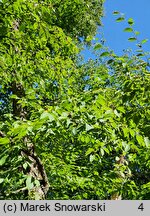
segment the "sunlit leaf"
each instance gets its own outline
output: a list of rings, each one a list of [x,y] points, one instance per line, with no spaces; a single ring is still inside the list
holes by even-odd
[[[90,155],[90,162],[93,162],[95,159],[95,155]]]
[[[124,148],[124,151],[127,153],[130,149],[130,145],[128,144],[126,144]]]
[[[100,57],[105,57],[110,56],[110,53],[108,52],[104,52],[102,53],[101,53]]]
[[[94,46],[94,50],[98,50],[102,48],[102,44],[99,43]]]
[[[77,128],[73,127],[72,132],[73,135],[76,135],[77,133]]]
[[[100,149],[101,155],[102,156],[104,156],[104,149],[102,148]]]
[[[139,35],[141,33],[138,31],[134,31],[135,35]]]
[[[144,143],[143,137],[142,136],[137,134],[136,137],[137,140],[139,144],[143,145]]]
[[[118,22],[120,22],[125,20],[125,18],[124,17],[120,17],[115,20]]]
[[[0,160],[0,165],[1,167],[4,163],[5,164],[7,158],[8,158],[7,154],[6,156],[3,156]]]
[[[125,113],[125,109],[122,105],[122,108],[121,106],[117,108],[120,112]]]
[[[129,136],[129,132],[128,128],[124,127],[122,128],[124,135],[124,137],[128,137]]]
[[[86,123],[86,131],[90,131],[89,130],[93,129],[93,126],[90,125]]]
[[[0,184],[3,183],[4,179],[2,178],[0,178]]]
[[[36,179],[34,182],[37,187],[41,186],[40,185],[40,181]]]
[[[146,147],[150,147],[150,139],[148,137],[144,137],[144,140]]]
[[[133,129],[129,129],[129,132],[132,137],[136,136],[135,135],[135,131]]]
[[[86,152],[85,156],[86,154],[86,156],[92,153],[93,151],[94,153],[94,149],[93,148],[89,148]]]
[[[10,140],[6,137],[2,138],[0,138],[0,145],[2,145],[5,144],[3,145],[10,143]]]
[[[128,24],[131,25],[135,24],[134,23],[134,20],[131,18],[128,19]]]
[[[28,166],[28,163],[25,162],[23,165],[23,168],[26,170]]]
[[[120,115],[116,109],[114,110],[114,114],[118,117],[120,117]]]
[[[124,32],[133,32],[133,29],[128,27],[124,29]]]
[[[51,121],[55,120],[54,116],[48,112],[46,111],[44,112],[43,112],[40,118],[41,119],[45,119],[46,118],[50,120]]]
[[[143,44],[147,42],[148,40],[149,39],[145,39],[141,41],[141,44]]]
[[[26,180],[26,186],[28,190],[31,190],[33,187],[34,186],[32,182],[31,183],[32,178],[29,174]]]

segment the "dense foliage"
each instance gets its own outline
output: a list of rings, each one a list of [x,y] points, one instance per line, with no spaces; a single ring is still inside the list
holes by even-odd
[[[31,1],[21,0],[12,1],[2,0],[0,4],[0,134],[0,199],[150,199],[150,178],[149,174],[150,168],[150,142],[149,138],[150,124],[150,111],[149,107],[150,89],[150,80],[147,64],[137,56],[130,56],[124,55],[120,57],[111,52],[103,52],[97,59],[83,64],[79,60],[78,56],[83,42],[89,44],[96,31],[97,26],[101,24],[99,19],[102,15],[102,1],[98,0],[93,1],[83,0],[70,1],[48,0],[43,1],[29,0]],[[100,53],[101,45],[97,44],[94,49]]]

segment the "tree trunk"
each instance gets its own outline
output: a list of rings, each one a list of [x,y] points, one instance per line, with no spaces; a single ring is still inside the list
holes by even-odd
[[[119,168],[120,165],[124,165],[126,161],[125,158],[125,156],[124,155],[120,155],[119,160],[115,163],[118,164],[118,170]],[[120,192],[114,192],[111,197],[111,200],[122,200],[122,198],[121,194],[118,193]],[[118,177],[122,179],[123,181],[124,179],[124,178],[118,174]]]
[[[24,149],[21,150],[21,153],[22,157],[26,157],[27,161],[30,161],[30,168],[27,173],[24,174],[29,175],[34,179],[34,183],[36,179],[38,183],[38,185],[34,186],[32,189],[28,190],[28,198],[31,199],[38,199],[36,200],[46,199],[46,195],[49,189],[49,185],[47,176],[43,165],[40,159],[34,150],[34,144],[30,142],[30,140],[27,136],[25,137],[24,138],[24,142],[25,146]],[[15,119],[16,118],[20,118],[20,120],[25,120],[27,116],[27,108],[22,106],[19,100],[25,97],[25,91],[23,87],[20,83],[13,82],[11,86],[12,86],[12,95],[13,93],[16,97],[12,99],[12,113]]]
[[[42,199],[46,199],[46,195],[49,189],[49,185],[47,176],[43,165],[40,159],[34,150],[34,144],[29,141],[31,140],[27,137],[24,137],[24,149],[21,150],[21,156],[26,158],[30,163],[30,168],[27,173],[24,174],[29,175],[34,179],[34,183],[36,179],[39,184],[38,184],[28,191],[28,198],[31,199],[37,199],[41,200]],[[24,96],[25,98],[25,90],[22,84],[16,81],[17,79],[11,83],[11,90],[13,95],[16,97],[12,99],[12,113],[14,117],[14,118],[18,118],[23,121],[23,120],[27,119],[27,108],[22,106],[21,102],[18,100],[21,100]],[[14,33],[19,30],[19,20],[14,20],[12,27],[12,31],[14,31]],[[19,53],[17,46],[14,45],[14,50],[17,55]],[[14,77],[16,76],[17,78],[17,73],[14,69]],[[14,43],[16,40],[14,36],[14,38]]]

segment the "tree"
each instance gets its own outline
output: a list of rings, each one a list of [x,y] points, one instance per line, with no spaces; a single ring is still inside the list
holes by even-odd
[[[0,161],[1,171],[0,181],[1,187],[1,199],[149,199],[149,153],[150,149],[149,130],[149,71],[146,63],[138,56],[116,55],[112,52],[102,50],[103,46],[98,43],[95,48],[99,55],[96,60],[92,60],[84,64],[78,60],[79,51],[83,41],[88,44],[96,30],[96,26],[100,23],[98,17],[102,15],[102,1],[64,1],[62,5],[59,1],[18,1],[10,2],[6,1],[1,1],[1,20],[3,32],[1,36],[1,59],[0,78],[1,82],[0,93],[1,97],[0,118],[1,123],[0,134],[0,151],[1,157]]]
[[[44,143],[40,144],[38,133],[43,127],[44,122],[39,120],[41,114],[45,115],[47,109],[58,106],[65,94],[69,94],[69,89],[73,82],[72,74],[76,72],[76,56],[79,50],[77,41],[81,38],[85,40],[96,32],[97,25],[101,25],[99,18],[102,14],[102,1],[69,1],[60,2],[62,1],[38,1],[34,0],[28,1],[19,0],[13,1],[4,0],[0,2],[0,16],[1,24],[0,28],[1,52],[1,59],[0,78],[1,84],[0,88],[1,104],[0,110],[1,116],[1,161],[0,163],[3,168],[1,174],[2,193],[1,197],[15,198],[20,199],[24,198],[45,199],[50,187],[48,177],[41,159],[40,159]],[[35,121],[37,129],[33,130]],[[44,139],[47,138],[48,133]]]

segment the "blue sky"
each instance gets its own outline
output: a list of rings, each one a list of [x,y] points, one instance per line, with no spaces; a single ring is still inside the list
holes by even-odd
[[[131,48],[134,52],[137,48],[135,44],[137,43],[135,42],[130,42],[129,43],[128,38],[133,36],[133,34],[131,33],[123,32],[124,28],[128,27],[127,21],[120,22],[116,22],[115,19],[119,16],[116,16],[112,15],[113,11],[119,11],[124,14],[126,19],[132,18],[135,22],[133,29],[140,32],[140,35],[138,35],[138,39],[140,40],[145,39],[149,39],[149,41],[143,45],[144,50],[146,51],[150,51],[150,29],[149,25],[150,19],[150,0],[106,0],[104,6],[105,11],[104,12],[105,16],[102,20],[102,22],[104,26],[98,29],[98,33],[96,37],[100,37],[99,33],[103,33],[106,40],[106,45],[118,55],[119,55],[123,54],[123,50],[126,49]],[[93,57],[86,49],[83,53],[86,59]]]

